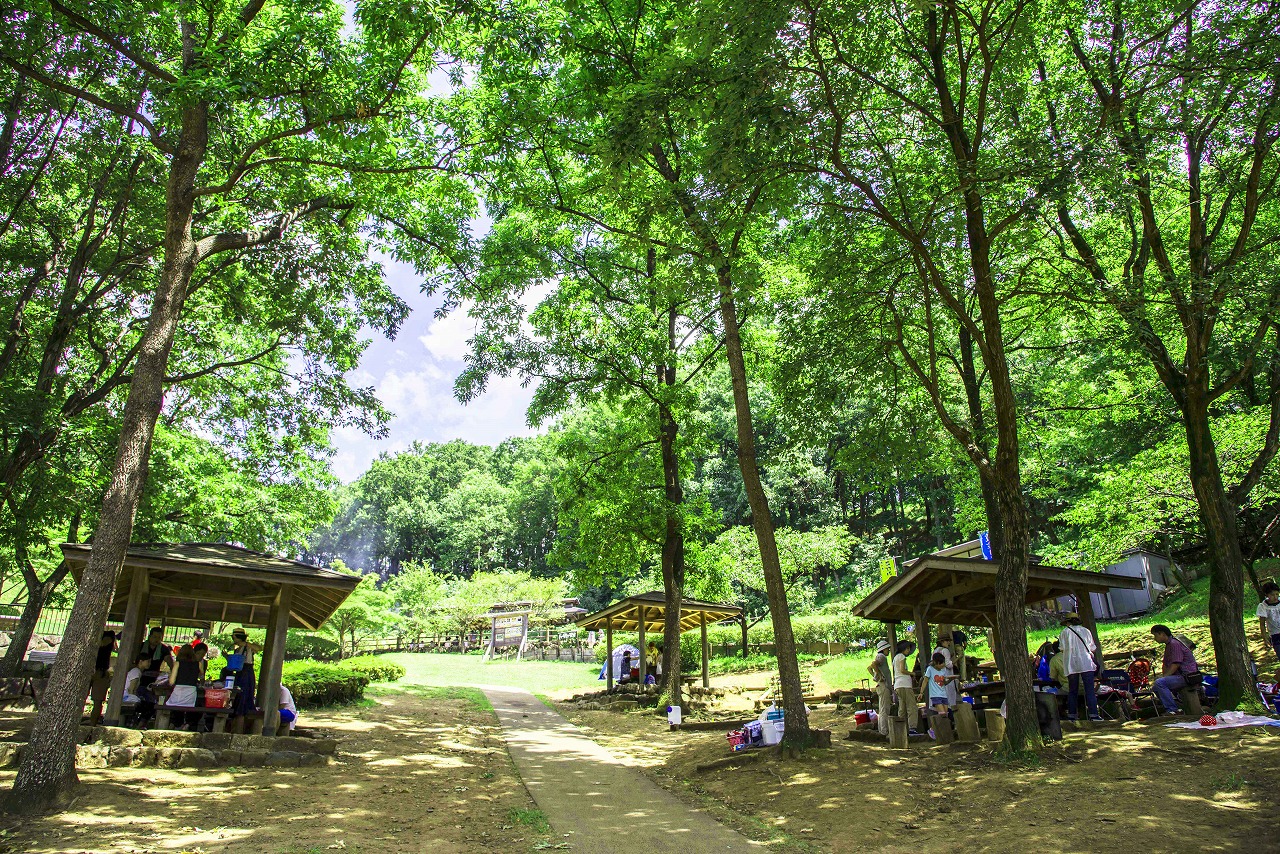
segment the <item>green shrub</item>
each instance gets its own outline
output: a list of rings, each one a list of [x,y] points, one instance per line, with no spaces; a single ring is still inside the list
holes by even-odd
[[[286,635],[285,660],[309,659],[319,661],[332,661],[340,658],[341,652],[339,644],[331,638],[325,636],[297,630],[292,630]],[[224,651],[232,647],[232,639],[229,633],[210,634],[206,639],[209,644]],[[261,628],[249,628],[245,630],[249,640],[261,649],[265,644],[265,630]]]
[[[284,662],[283,682],[293,696],[298,707],[312,707],[354,702],[362,698],[365,689],[372,680],[364,673],[332,664],[308,661]]]
[[[380,656],[362,656],[340,661],[338,666],[367,676],[371,682],[392,682],[397,681],[405,676],[406,672],[405,668]]]

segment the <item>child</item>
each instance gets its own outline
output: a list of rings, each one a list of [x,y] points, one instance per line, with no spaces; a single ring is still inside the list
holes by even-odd
[[[940,653],[934,653],[930,665],[925,671],[925,682],[921,692],[921,699],[925,697],[927,688],[928,704],[938,715],[947,715],[949,711],[949,699],[947,693],[947,683],[959,678],[949,672],[945,657]]]

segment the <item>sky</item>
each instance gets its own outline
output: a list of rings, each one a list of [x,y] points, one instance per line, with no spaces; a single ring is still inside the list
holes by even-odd
[[[375,334],[357,369],[347,376],[353,387],[373,386],[382,402],[395,416],[388,422],[388,437],[377,441],[354,428],[341,427],[334,430],[332,470],[344,483],[357,479],[380,453],[405,450],[415,440],[440,443],[460,438],[474,443],[494,445],[511,436],[527,436],[538,432],[526,425],[525,411],[534,388],[522,388],[518,377],[494,378],[483,396],[463,407],[453,396],[453,383],[463,368],[475,324],[463,308],[439,320],[433,315],[443,300],[421,294],[420,279],[411,266],[383,259],[384,274],[390,287],[413,308],[394,341]]]

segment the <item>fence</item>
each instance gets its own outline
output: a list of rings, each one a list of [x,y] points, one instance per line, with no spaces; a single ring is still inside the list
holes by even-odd
[[[55,636],[60,638],[65,632],[70,620],[71,610],[45,607],[37,620],[33,636]],[[172,626],[165,626],[164,642],[173,645],[189,641],[193,631],[190,627]],[[19,614],[0,614],[0,631],[11,632],[16,628],[19,620]],[[124,628],[120,621],[108,621],[103,629],[119,632]],[[0,606],[0,611],[7,610],[21,611],[24,603],[19,602]]]

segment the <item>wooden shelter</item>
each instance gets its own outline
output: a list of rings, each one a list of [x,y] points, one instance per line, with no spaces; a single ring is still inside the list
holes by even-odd
[[[885,581],[853,608],[854,615],[887,623],[889,643],[896,647],[896,626],[902,622],[914,622],[917,646],[922,654],[931,651],[929,624],[947,625],[989,626],[994,630],[996,561],[976,558],[929,555],[906,563],[900,574]],[[1080,620],[1099,641],[1090,593],[1116,589],[1136,589],[1142,586],[1142,579],[1034,564],[1029,565],[1026,604],[1030,605],[1070,594],[1078,599]]]
[[[119,574],[108,619],[122,619],[124,626],[117,665],[105,716],[107,722],[118,722],[128,664],[127,657],[141,648],[149,619],[160,619],[164,624],[206,628],[213,622],[233,623],[248,627],[266,626],[266,641],[257,665],[258,706],[263,710],[263,732],[273,733],[279,721],[279,696],[287,628],[316,630],[331,616],[359,583],[359,578],[317,566],[259,553],[242,547],[218,543],[138,544],[129,548]],[[92,552],[92,545],[67,543],[60,547],[77,581]]]
[[[646,655],[646,633],[655,632],[661,636],[665,630],[666,600],[663,591],[651,591],[621,600],[596,613],[579,619],[575,624],[586,630],[604,630],[606,638],[606,669],[608,690],[613,688],[613,630],[638,631],[640,655]],[[743,643],[743,656],[747,655],[747,627],[744,610],[740,606],[706,602],[686,598],[682,600],[680,612],[680,627],[681,633],[700,627],[701,637],[702,681],[704,687],[709,687],[709,648],[706,629],[709,624],[735,619],[741,624]],[[643,660],[640,672],[644,673]]]

